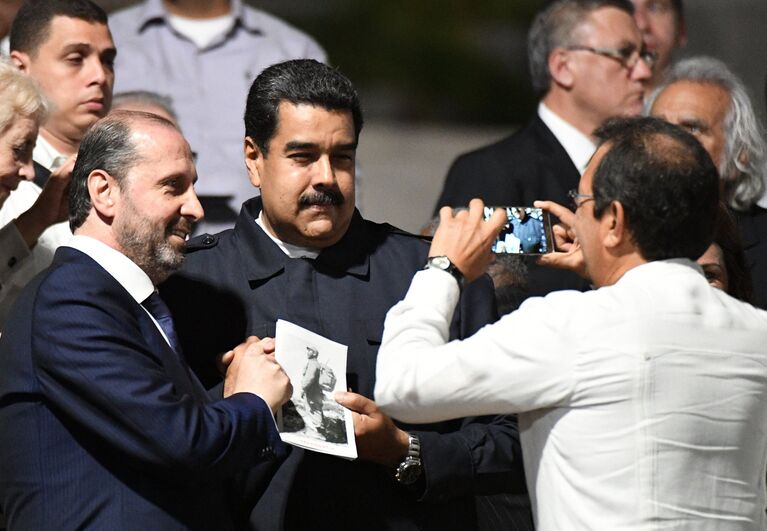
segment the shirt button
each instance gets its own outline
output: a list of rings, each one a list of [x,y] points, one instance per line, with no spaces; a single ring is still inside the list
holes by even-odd
[[[18,261],[16,257],[14,257],[16,256],[12,257],[8,260],[7,265],[10,268],[14,267],[17,263]]]

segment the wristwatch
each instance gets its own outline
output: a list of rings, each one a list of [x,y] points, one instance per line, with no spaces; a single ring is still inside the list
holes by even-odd
[[[460,270],[453,264],[447,256],[436,256],[428,258],[424,269],[428,269],[432,268],[444,271],[452,275],[457,281],[459,286],[462,290],[464,283],[464,276]]]
[[[423,470],[422,462],[420,456],[420,440],[416,435],[408,434],[409,439],[408,448],[408,452],[403,462],[398,465],[395,475],[395,479],[401,484],[406,485],[411,485],[416,482],[421,475]]]

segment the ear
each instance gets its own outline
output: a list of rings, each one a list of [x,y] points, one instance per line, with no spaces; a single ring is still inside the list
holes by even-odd
[[[29,55],[26,53],[15,50],[10,52],[10,58],[12,63],[21,71],[28,74],[31,62]]]
[[[244,141],[244,151],[245,163],[249,176],[250,181],[256,189],[261,187],[261,176],[263,172],[264,161],[265,157],[263,151],[251,137],[247,136]]]
[[[97,169],[92,171],[87,178],[87,185],[92,206],[102,218],[113,219],[117,210],[116,206],[119,202],[119,187],[116,180],[105,171]]]
[[[603,244],[606,249],[616,250],[630,241],[630,235],[627,224],[623,205],[618,201],[612,201],[600,220],[600,226]]]
[[[549,55],[548,62],[549,71],[553,82],[567,89],[573,86],[575,79],[574,73],[571,66],[569,51],[558,47]]]

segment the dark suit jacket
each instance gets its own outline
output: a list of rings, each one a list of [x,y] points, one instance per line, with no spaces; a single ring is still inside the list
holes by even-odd
[[[37,162],[33,162],[33,166],[35,171],[34,183],[43,188],[49,177],[52,172]]]
[[[487,206],[531,206],[535,200],[551,200],[563,205],[569,205],[568,191],[578,187],[580,174],[567,153],[550,130],[537,115],[528,125],[511,135],[493,144],[459,156],[454,162],[449,171],[435,209],[435,215],[442,206],[460,207],[467,206],[472,198],[479,197]],[[564,289],[587,289],[587,284],[574,273],[539,267],[530,261],[528,265],[529,277],[528,284],[519,298],[544,295],[552,291]]]
[[[754,304],[760,308],[767,309],[767,209],[754,205],[749,211],[745,212],[732,211],[739,226],[743,245],[753,282]]]
[[[233,529],[228,477],[262,460],[261,453],[271,448],[282,449],[268,406],[257,396],[245,392],[211,403],[205,391],[178,355],[169,347],[149,316],[119,283],[89,256],[66,246],[57,251],[52,266],[34,279],[21,295],[0,340],[0,504],[12,530],[110,529],[205,530]]]
[[[273,336],[277,318],[286,319],[348,346],[347,383],[355,392],[373,398],[376,358],[381,339],[386,311],[403,297],[415,272],[425,265],[428,243],[386,225],[372,223],[355,214],[349,230],[339,243],[323,251],[317,260],[289,259],[254,222],[261,209],[260,197],[246,202],[234,229],[215,236],[203,236],[191,243],[185,267],[160,288],[173,311],[185,352],[193,357],[194,367],[204,373],[211,362],[208,351],[226,351],[242,335]],[[394,482],[392,469],[359,460],[353,462],[295,448],[267,487],[250,521],[255,529],[352,530],[476,529],[474,494],[524,488],[516,424],[511,417],[487,417],[402,428],[420,435],[425,472],[425,492],[413,492]],[[452,330],[452,337],[465,337],[495,319],[491,284],[485,276],[465,289]]]

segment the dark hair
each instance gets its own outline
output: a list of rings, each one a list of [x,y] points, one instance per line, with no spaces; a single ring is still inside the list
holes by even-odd
[[[91,127],[81,141],[73,171],[69,193],[69,219],[70,229],[74,231],[83,224],[91,210],[92,206],[87,184],[88,176],[95,170],[103,170],[114,178],[120,187],[131,169],[143,159],[133,141],[131,133],[135,124],[139,122],[166,126],[178,130],[173,123],[155,114],[138,111],[114,111]]]
[[[549,91],[551,80],[548,64],[549,56],[554,49],[581,44],[575,40],[577,29],[593,11],[601,8],[612,7],[625,11],[628,15],[633,15],[634,9],[633,4],[628,0],[558,0],[551,3],[536,15],[529,30],[527,42],[528,48],[528,58],[533,88],[540,97]]]
[[[718,211],[718,216],[713,241],[721,250],[728,279],[727,293],[734,297],[749,303],[754,304],[752,277],[747,262],[739,230],[734,217],[725,204],[720,201]]]
[[[249,91],[244,119],[246,135],[252,139],[266,155],[269,149],[268,145],[278,127],[278,106],[283,101],[295,104],[308,104],[330,110],[349,110],[352,114],[355,131],[355,138],[358,139],[363,123],[363,119],[358,96],[350,80],[337,70],[327,65],[311,59],[301,59],[279,63],[266,68],[254,81]]]
[[[599,219],[614,200],[623,206],[631,236],[643,258],[649,261],[677,258],[698,259],[711,243],[716,223],[719,194],[718,173],[709,155],[694,137],[679,127],[652,117],[613,118],[595,131],[595,136],[608,148],[593,176],[594,214]]]
[[[677,24],[680,25],[684,20],[684,11],[683,0],[671,0],[671,5],[674,12],[676,16]]]
[[[92,23],[99,23],[107,26],[108,20],[106,12],[100,7],[90,0],[27,0],[18,11],[12,23],[10,34],[10,50],[17,50],[34,56],[41,45],[49,39],[51,22],[57,15],[81,20]]]

